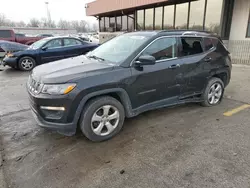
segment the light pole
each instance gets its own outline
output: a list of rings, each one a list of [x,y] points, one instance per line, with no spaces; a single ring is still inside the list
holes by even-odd
[[[47,14],[48,25],[52,24],[51,23],[51,17],[49,9],[48,5],[49,7],[49,2],[46,1],[45,3]]]

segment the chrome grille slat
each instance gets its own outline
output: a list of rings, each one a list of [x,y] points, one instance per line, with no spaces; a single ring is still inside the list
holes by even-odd
[[[39,94],[41,92],[43,85],[44,84],[40,84],[42,83],[36,81],[36,80],[31,77],[29,77],[28,83],[28,87],[30,91],[34,94]]]

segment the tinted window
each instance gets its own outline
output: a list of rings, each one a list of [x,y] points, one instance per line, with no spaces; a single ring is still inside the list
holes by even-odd
[[[183,56],[192,55],[198,54],[203,52],[202,46],[201,43],[201,38],[197,38],[185,37],[181,37],[182,49],[182,54]]]
[[[185,4],[180,4],[176,5],[176,16],[175,25],[175,29],[187,29],[187,25],[188,11],[188,6],[189,4],[187,3],[183,3]]]
[[[122,27],[121,22],[121,16],[117,16],[119,17],[116,17],[116,31],[121,31]]]
[[[105,31],[104,18],[105,17],[101,17],[99,21],[100,23],[100,31],[103,32]]]
[[[167,38],[162,38],[157,40],[150,45],[142,54],[145,55],[149,55],[154,56],[156,60],[161,60],[168,59],[176,57],[176,49],[177,45],[176,38],[171,38],[165,37]]]
[[[208,0],[207,3],[206,17],[205,24],[205,30],[207,30],[215,33],[220,34],[221,15],[223,7],[223,0]]]
[[[64,46],[71,46],[80,45],[83,44],[79,41],[75,39],[66,38],[68,39],[64,39]]]
[[[0,38],[10,38],[11,36],[11,32],[8,30],[0,30]]]
[[[62,40],[60,39],[55,39],[51,41],[46,44],[45,47],[49,48],[47,49],[57,48],[62,46]]]
[[[198,0],[200,1],[195,1],[191,2],[190,8],[190,12],[189,27],[190,30],[203,30],[203,24],[204,14],[205,4],[205,0]]]
[[[110,17],[109,30],[113,32],[115,31],[116,27],[115,21],[115,17]]]
[[[157,7],[159,8],[155,8],[155,30],[161,30],[162,28],[162,20],[163,18],[162,17],[163,7]]]
[[[150,9],[146,9],[145,12],[145,30],[152,30],[153,28],[153,22],[154,14],[153,16],[154,12],[154,9],[152,8]]]
[[[128,31],[134,31],[134,15],[132,14],[128,16]]]
[[[164,29],[172,29],[174,28],[173,24],[174,20],[174,5],[170,5],[172,6],[165,6],[164,9]]]
[[[144,28],[144,10],[138,10],[137,13],[137,23],[136,21],[137,25],[137,29],[139,30],[143,30]]]
[[[204,38],[204,45],[205,51],[208,51],[214,47],[213,44],[213,42],[211,38]]]
[[[128,20],[127,16],[122,16],[122,31],[126,31],[128,29],[127,26],[127,22]]]

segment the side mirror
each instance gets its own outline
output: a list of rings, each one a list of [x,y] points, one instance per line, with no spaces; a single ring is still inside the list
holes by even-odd
[[[45,51],[49,48],[45,46],[41,48],[44,52]]]
[[[154,57],[150,55],[144,55],[140,56],[137,60],[136,62],[135,60],[135,65],[138,66],[149,65],[153,65],[157,62],[156,61],[155,57]]]

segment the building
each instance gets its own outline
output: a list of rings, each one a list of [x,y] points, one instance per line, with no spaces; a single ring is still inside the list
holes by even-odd
[[[10,29],[13,29],[15,33],[21,33],[29,35],[47,34],[60,35],[66,35],[73,34],[77,34],[77,31],[74,29],[69,29],[53,28],[47,28],[31,27],[15,27]]]
[[[108,38],[121,32],[128,31],[144,30],[179,29],[204,30],[214,32],[221,36],[231,52],[235,63],[241,63],[250,64],[250,0],[97,0],[86,5],[86,12],[88,16],[94,16],[99,19],[100,40]]]

